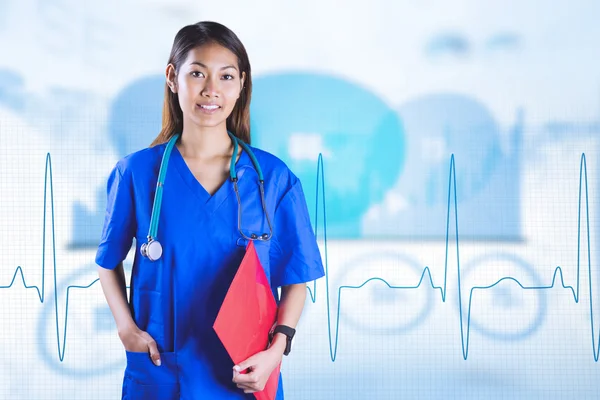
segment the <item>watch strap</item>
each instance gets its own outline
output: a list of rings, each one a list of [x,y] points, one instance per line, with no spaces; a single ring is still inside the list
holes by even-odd
[[[277,325],[271,330],[269,337],[269,343],[271,343],[276,333],[283,333],[286,337],[286,347],[283,354],[287,356],[291,350],[291,343],[296,331],[295,329],[285,325]]]

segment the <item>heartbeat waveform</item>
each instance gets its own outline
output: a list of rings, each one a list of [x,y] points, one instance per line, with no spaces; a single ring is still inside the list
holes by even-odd
[[[54,296],[57,348],[60,361],[64,361],[64,356],[66,343],[69,297],[69,293],[71,289],[85,289],[90,287],[100,279],[95,280],[87,286],[71,285],[67,287],[66,295],[65,316],[62,345],[61,344],[59,329],[58,306],[57,276],[56,269],[56,256],[55,233],[54,210],[53,184],[52,175],[52,166],[50,154],[47,152],[45,168],[44,193],[44,205],[42,237],[42,280],[41,289],[34,285],[27,285],[22,267],[18,266],[9,285],[5,286],[0,286],[0,289],[9,289],[14,283],[19,273],[25,289],[36,289],[40,302],[44,304],[45,296],[45,272],[46,230],[47,192],[49,182],[50,190],[51,224],[52,234],[52,245],[54,289]]]
[[[337,355],[339,337],[340,311],[342,300],[342,290],[360,289],[372,281],[381,281],[391,289],[413,290],[420,288],[427,276],[429,284],[433,290],[439,291],[442,302],[446,302],[449,252],[450,222],[450,211],[454,210],[454,232],[456,243],[459,314],[462,351],[463,359],[467,361],[469,346],[472,298],[475,290],[489,290],[504,281],[514,281],[524,290],[544,290],[553,288],[558,274],[563,288],[571,290],[575,303],[579,303],[580,296],[581,228],[581,210],[582,190],[585,189],[586,229],[588,270],[590,301],[590,317],[593,355],[596,363],[599,359],[600,347],[600,338],[596,338],[594,323],[592,284],[589,217],[589,204],[586,157],[583,152],[580,163],[578,218],[577,280],[575,288],[565,284],[562,268],[558,266],[554,271],[551,284],[546,286],[524,286],[514,277],[503,277],[491,285],[485,286],[475,286],[470,289],[466,318],[466,332],[463,312],[461,288],[458,213],[456,186],[456,171],[454,154],[451,155],[449,173],[446,230],[446,248],[443,286],[435,286],[430,267],[425,267],[418,282],[411,286],[393,286],[381,277],[373,277],[356,286],[343,285],[338,288],[338,302],[334,338],[332,338],[332,324],[330,300],[328,254],[327,243],[327,226],[324,169],[323,156],[319,155],[317,167],[315,214],[315,236],[318,237],[318,223],[319,199],[321,199],[323,215],[324,254],[328,336],[331,361],[335,362]],[[63,362],[66,347],[69,295],[71,289],[87,289],[99,281],[99,278],[85,286],[73,285],[67,286],[64,327],[63,331],[62,346],[59,329],[55,233],[51,156],[48,152],[46,159],[44,187],[44,201],[42,255],[42,282],[41,289],[37,286],[27,284],[22,267],[17,267],[9,285],[0,287],[0,289],[8,289],[12,287],[19,273],[25,289],[35,289],[42,304],[45,299],[45,265],[47,190],[49,184],[50,192],[54,293],[54,304],[57,348],[60,361]],[[316,281],[312,281],[312,287],[307,285],[312,303],[316,303]],[[319,196],[320,188],[323,193]]]
[[[332,339],[332,324],[329,282],[329,271],[327,247],[327,228],[324,173],[324,165],[322,155],[318,157],[316,185],[315,235],[318,236],[319,189],[322,189],[323,227],[325,258],[324,256],[327,311],[327,320],[330,357],[333,362],[336,360],[339,340],[340,310],[342,299],[342,290],[360,289],[372,281],[379,281],[385,284],[390,289],[414,290],[420,288],[427,276],[429,284],[433,290],[439,291],[442,302],[446,303],[449,251],[450,225],[450,212],[453,207],[454,214],[454,234],[456,242],[456,257],[458,288],[458,299],[461,342],[463,359],[467,360],[468,356],[471,322],[471,314],[472,300],[475,290],[490,290],[504,281],[512,281],[519,285],[523,290],[545,290],[554,288],[558,274],[561,285],[564,289],[569,289],[573,296],[575,303],[579,303],[580,297],[581,227],[581,211],[582,189],[585,188],[586,229],[588,273],[590,305],[589,303],[593,355],[595,362],[598,362],[600,350],[600,337],[596,338],[594,323],[590,241],[589,214],[589,203],[586,160],[585,153],[582,153],[580,162],[579,185],[578,219],[577,262],[577,279],[575,288],[565,284],[562,268],[558,265],[554,271],[552,282],[545,286],[524,286],[514,277],[504,277],[489,286],[475,286],[470,289],[466,317],[466,333],[462,301],[458,214],[456,187],[456,170],[454,154],[451,155],[449,170],[446,231],[445,243],[446,247],[443,286],[435,286],[429,266],[425,267],[418,282],[411,286],[394,286],[381,277],[372,277],[357,286],[342,285],[338,289],[337,311],[334,336]],[[312,302],[316,303],[316,280],[311,287],[307,287]]]

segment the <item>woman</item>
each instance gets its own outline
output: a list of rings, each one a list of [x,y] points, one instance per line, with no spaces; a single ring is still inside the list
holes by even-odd
[[[249,113],[252,84],[250,64],[244,47],[236,35],[224,26],[213,22],[201,22],[182,28],[176,35],[167,67],[162,131],[149,147],[120,159],[111,173],[107,185],[108,198],[104,228],[96,257],[101,284],[127,354],[122,395],[128,399],[228,399],[253,398],[252,393],[263,389],[268,377],[280,362],[300,317],[306,297],[305,283],[324,276],[321,258],[311,225],[300,181],[279,158],[250,146],[264,177],[264,197],[259,189],[258,172],[250,154],[242,146],[234,153],[236,139],[250,144]],[[213,329],[213,323],[243,256],[251,233],[271,240],[254,240],[255,248],[278,304],[277,330],[269,347],[235,366]],[[162,187],[162,200],[155,240],[162,244],[162,256],[151,255],[148,235],[162,157],[171,138],[173,143]],[[135,236],[136,244],[130,287],[130,304],[127,300],[122,262],[126,257]],[[229,169],[237,176],[242,219],[239,227],[237,199]],[[280,376],[277,399],[283,399],[283,388]],[[281,300],[276,294],[281,286]]]

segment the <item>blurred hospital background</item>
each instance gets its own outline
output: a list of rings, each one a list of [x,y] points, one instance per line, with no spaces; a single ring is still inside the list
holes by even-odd
[[[174,36],[182,26],[202,20],[216,20],[236,32],[248,50],[253,71],[254,87],[251,114],[252,144],[280,156],[302,180],[328,276],[307,286],[309,295],[292,354],[283,364],[286,399],[596,399],[599,393],[600,299],[600,25],[598,0],[549,1],[531,0],[270,1],[108,0],[100,2],[69,0],[0,0],[0,355],[0,399],[119,399],[126,358],[99,283],[94,258],[102,227],[108,173],[119,158],[149,145],[160,129],[165,66]]]

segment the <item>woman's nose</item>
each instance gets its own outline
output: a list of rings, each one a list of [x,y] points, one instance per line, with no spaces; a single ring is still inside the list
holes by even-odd
[[[219,85],[213,78],[209,78],[205,80],[205,84],[202,90],[202,94],[203,96],[214,97],[218,97],[219,93]]]

